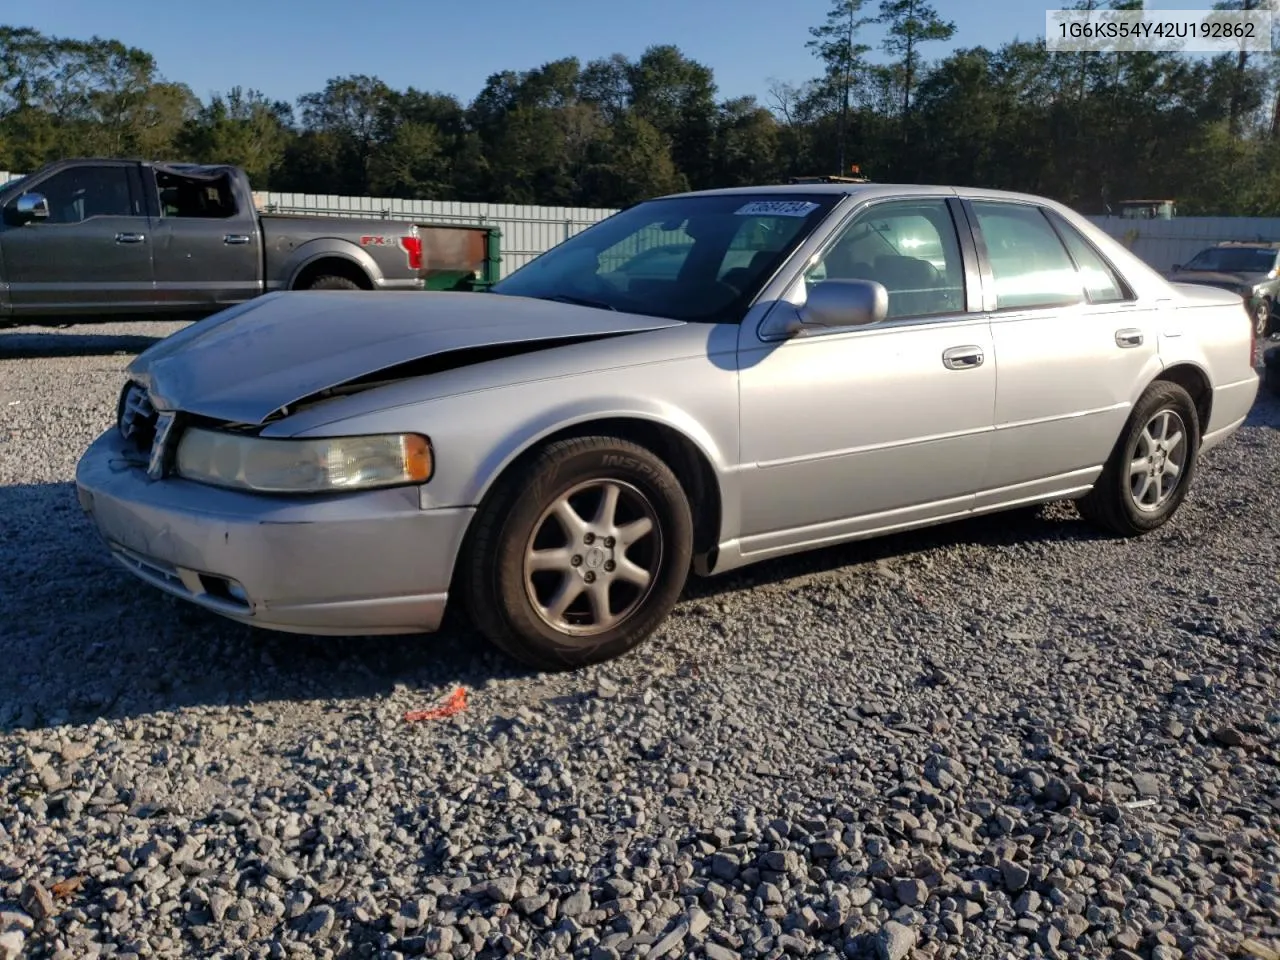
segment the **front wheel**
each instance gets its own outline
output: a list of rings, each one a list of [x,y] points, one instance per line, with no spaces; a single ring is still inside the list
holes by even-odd
[[[1085,518],[1121,536],[1137,536],[1158,528],[1168,521],[1184,500],[1195,471],[1200,440],[1200,426],[1194,402],[1185,389],[1171,382],[1159,381],[1150,386],[1135,405],[1124,431],[1091,492],[1078,502],[1078,508]]]
[[[618,438],[596,436],[554,442],[538,453],[527,467],[503,478],[482,507],[463,558],[463,593],[472,622],[501,650],[538,669],[567,670],[615,658],[641,644],[668,615],[684,586],[692,556],[693,526],[690,505],[678,478],[663,460],[637,444]]]

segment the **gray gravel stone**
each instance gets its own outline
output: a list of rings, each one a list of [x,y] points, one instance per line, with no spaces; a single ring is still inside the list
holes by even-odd
[[[32,931],[35,925],[35,919],[22,910],[9,906],[0,906],[0,931],[16,929],[24,933],[28,933]]]
[[[320,938],[327,936],[334,926],[336,915],[334,908],[326,903],[312,910],[303,917],[300,926],[301,932],[309,936]]]
[[[53,916],[55,909],[54,901],[49,891],[39,882],[31,881],[23,889],[20,895],[19,901],[23,909],[37,922]]]
[[[903,904],[910,906],[921,906],[928,897],[928,888],[921,880],[901,880],[896,883],[894,887],[896,898]]]
[[[1030,881],[1030,872],[1024,865],[1006,860],[1000,863],[1001,874],[1005,887],[1011,891],[1019,891]]]
[[[917,943],[917,932],[912,928],[892,920],[885,923],[877,935],[875,943],[878,960],[903,960]]]

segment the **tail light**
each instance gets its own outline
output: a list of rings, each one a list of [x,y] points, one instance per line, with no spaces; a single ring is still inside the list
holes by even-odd
[[[422,246],[422,239],[418,236],[408,236],[400,238],[400,243],[407,254],[409,268],[413,270],[421,270],[423,265]]]

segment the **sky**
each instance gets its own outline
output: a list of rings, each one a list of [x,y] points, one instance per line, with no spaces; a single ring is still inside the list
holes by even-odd
[[[164,78],[185,83],[202,99],[237,85],[292,102],[301,94],[322,89],[329,77],[362,73],[377,76],[397,90],[408,87],[450,93],[467,103],[481,90],[488,76],[505,69],[524,70],[570,55],[585,61],[618,52],[635,59],[651,44],[677,44],[685,54],[713,68],[721,98],[754,94],[763,101],[771,79],[800,83],[819,74],[818,63],[805,45],[809,27],[822,23],[831,0],[641,0],[637,4],[603,0],[363,0],[227,0],[199,5],[169,0],[58,0],[38,4],[14,3],[6,24],[33,27],[49,35],[85,39],[93,35],[117,39],[152,53]],[[1043,37],[1046,7],[1068,6],[1066,2],[1039,3],[1034,0],[933,0],[939,14],[954,21],[958,32],[949,44],[930,44],[925,55],[933,59],[958,46],[997,46],[1009,40]],[[1159,0],[1161,9],[1207,9],[1211,0]],[[881,34],[872,28],[867,41],[877,45]],[[865,10],[875,13],[880,0],[868,0]]]

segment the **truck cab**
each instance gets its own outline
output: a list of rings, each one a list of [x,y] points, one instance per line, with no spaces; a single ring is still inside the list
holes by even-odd
[[[91,315],[208,314],[268,292],[299,289],[423,290],[425,286],[422,239],[417,225],[393,220],[338,217],[260,215],[245,172],[234,166],[160,163],[110,159],[72,159],[50,164],[36,173],[0,187],[0,318],[12,323]]]

